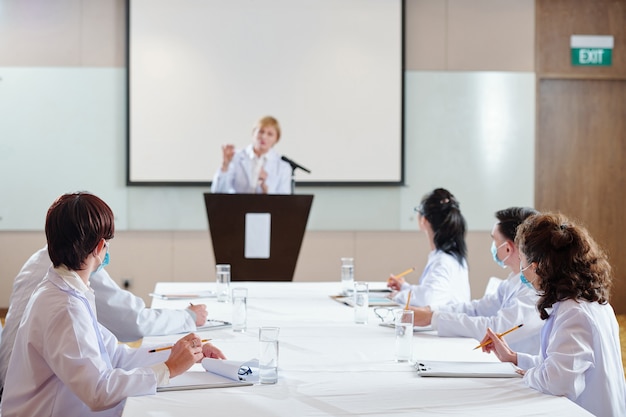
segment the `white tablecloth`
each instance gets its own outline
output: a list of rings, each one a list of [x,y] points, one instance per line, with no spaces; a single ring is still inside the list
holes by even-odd
[[[129,417],[150,416],[154,417],[207,415],[216,416],[252,415],[257,416],[377,416],[412,415],[504,416],[586,416],[591,415],[565,398],[545,395],[529,388],[519,378],[427,378],[418,376],[411,364],[394,362],[394,329],[378,326],[379,320],[371,310],[367,325],[354,325],[352,309],[329,298],[340,290],[339,283],[313,283],[237,282],[232,285],[248,288],[248,330],[244,333],[235,333],[230,328],[200,332],[201,337],[210,339],[232,360],[245,360],[258,357],[258,327],[263,326],[280,326],[279,382],[275,385],[257,385],[244,387],[158,393],[154,396],[128,398],[123,415]],[[492,362],[498,359],[473,348],[477,343],[475,339],[457,338],[439,338],[431,332],[414,334],[413,359]],[[158,283],[156,293],[185,293],[213,289],[214,284],[184,283]],[[210,317],[231,321],[231,305],[208,298],[192,302],[207,304]],[[164,301],[155,298],[151,307],[184,308],[190,300]],[[144,343],[159,343],[177,340],[181,335],[144,338]]]

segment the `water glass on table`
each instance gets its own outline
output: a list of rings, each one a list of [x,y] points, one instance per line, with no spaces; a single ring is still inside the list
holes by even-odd
[[[347,295],[351,294],[353,290],[354,284],[354,259],[350,257],[342,257],[341,260],[341,286],[342,294]]]
[[[247,325],[247,298],[248,292],[247,288],[236,287],[232,291],[232,327],[233,331],[238,332],[245,332]]]
[[[412,349],[413,331],[413,319],[414,313],[412,310],[398,309],[394,311],[395,337],[395,358],[396,362],[405,362],[410,361]]]
[[[218,302],[230,302],[230,290],[231,270],[231,266],[228,264],[217,264],[216,267],[216,294]]]
[[[368,320],[369,306],[369,301],[368,282],[354,282],[354,293],[353,297],[354,311],[354,319],[355,323],[360,324],[367,324]]]
[[[261,327],[259,330],[259,343],[260,347],[259,358],[259,380],[261,384],[277,384],[278,374],[279,340],[278,341],[279,327]]]

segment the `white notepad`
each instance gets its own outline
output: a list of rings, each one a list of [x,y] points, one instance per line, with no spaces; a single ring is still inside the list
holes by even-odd
[[[258,360],[254,359],[247,361],[220,360],[216,359],[204,358],[201,366],[195,365],[188,371],[183,374],[171,379],[169,385],[156,387],[158,392],[201,389],[220,388],[253,385],[254,382],[258,381]]]
[[[419,375],[425,377],[442,377],[487,378],[501,378],[522,377],[516,372],[519,368],[508,362],[465,362],[443,361],[417,360],[414,365]]]

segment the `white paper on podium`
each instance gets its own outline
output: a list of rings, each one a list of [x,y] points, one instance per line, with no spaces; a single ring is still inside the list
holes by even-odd
[[[246,213],[245,224],[245,243],[244,256],[248,259],[270,259],[271,217],[270,213]]]

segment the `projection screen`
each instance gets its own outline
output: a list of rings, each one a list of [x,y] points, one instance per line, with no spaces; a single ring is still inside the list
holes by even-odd
[[[295,171],[298,184],[324,185],[399,184],[403,183],[403,1],[396,0],[130,0],[128,8],[128,185],[204,185],[209,183],[222,161],[221,145],[230,143],[241,149],[251,143],[253,126],[260,117],[270,114],[279,120],[283,134],[275,149],[312,172]]]

